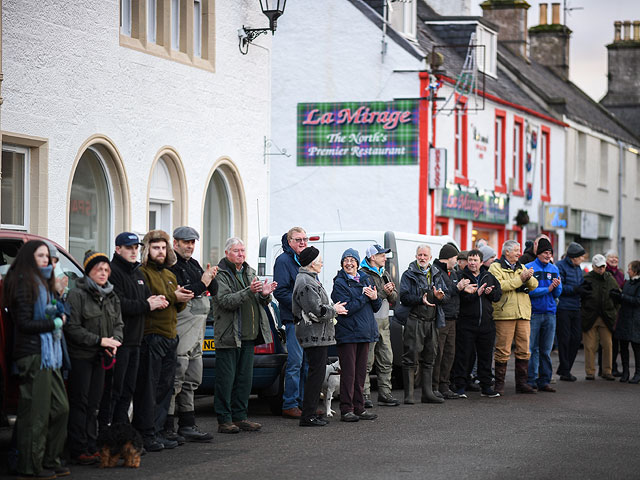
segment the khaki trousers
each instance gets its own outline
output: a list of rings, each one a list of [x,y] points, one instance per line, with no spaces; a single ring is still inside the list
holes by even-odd
[[[377,320],[379,335],[379,341],[370,343],[367,364],[367,373],[364,386],[364,395],[370,395],[370,379],[369,374],[375,362],[377,372],[378,392],[387,395],[391,395],[391,380],[393,361],[393,354],[391,346],[390,333],[390,323],[388,317],[386,318]]]
[[[612,370],[612,334],[601,318],[599,316],[591,329],[583,333],[583,341],[585,357],[585,371],[587,375],[595,375],[595,356],[599,343],[602,347],[602,369],[604,375],[611,374]]]
[[[529,347],[530,329],[530,320],[519,319],[517,320],[499,320],[495,321],[496,331],[496,341],[494,357],[496,362],[508,362],[511,354],[511,346],[515,338],[515,347],[514,354],[516,359],[521,360],[528,360],[530,357]]]

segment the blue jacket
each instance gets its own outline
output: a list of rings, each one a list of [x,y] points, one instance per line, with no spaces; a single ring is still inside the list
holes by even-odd
[[[295,322],[292,312],[292,298],[295,282],[300,266],[294,252],[288,243],[286,232],[282,238],[283,253],[278,256],[275,261],[273,279],[279,284],[272,295],[277,299],[280,310],[280,317],[283,324]]]
[[[359,270],[360,279],[359,283],[348,277],[342,268],[334,279],[334,286],[330,298],[335,302],[346,302],[345,308],[349,311],[347,315],[338,315],[335,331],[335,336],[337,344],[350,343],[370,343],[378,340],[378,326],[373,314],[380,309],[382,302],[380,296],[375,300],[370,300],[363,292],[363,287],[375,285],[363,270]]]
[[[561,282],[551,293],[548,288],[551,284],[553,279],[560,277],[558,269],[555,265],[550,262],[545,265],[537,259],[525,265],[527,269],[533,267],[534,272],[534,276],[538,281],[538,287],[529,292],[533,314],[538,314],[555,313],[557,308],[555,299],[561,295],[563,286]]]
[[[562,291],[558,305],[558,309],[567,310],[579,311],[581,307],[581,300],[579,288],[584,283],[584,275],[580,266],[575,266],[570,258],[566,257],[558,262],[557,265],[562,283]]]

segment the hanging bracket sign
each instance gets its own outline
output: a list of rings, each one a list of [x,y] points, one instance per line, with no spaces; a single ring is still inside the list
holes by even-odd
[[[444,148],[430,148],[429,153],[429,189],[443,189],[446,185],[446,164],[447,150]]]

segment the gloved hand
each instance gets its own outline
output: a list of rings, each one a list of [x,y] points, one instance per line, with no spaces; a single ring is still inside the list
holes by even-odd
[[[620,290],[616,289],[611,289],[609,293],[609,296],[616,302],[620,303],[622,299],[622,293]]]

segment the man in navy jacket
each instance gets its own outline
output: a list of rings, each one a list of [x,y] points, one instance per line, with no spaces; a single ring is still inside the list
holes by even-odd
[[[551,261],[553,254],[551,243],[546,238],[541,238],[538,243],[536,252],[537,258],[533,262],[526,264],[527,268],[533,268],[535,277],[538,281],[538,287],[529,292],[532,308],[530,342],[530,348],[531,354],[528,367],[528,384],[539,391],[550,392],[555,392],[554,388],[550,386],[551,378],[553,372],[552,367],[551,355],[556,326],[556,300],[562,292],[562,285],[558,269]]]
[[[286,342],[288,354],[285,373],[282,415],[287,418],[300,419],[301,415],[300,405],[302,404],[304,381],[306,374],[306,361],[303,365],[303,350],[296,337],[294,319],[292,311],[292,299],[293,289],[300,265],[297,257],[307,246],[308,238],[304,229],[300,227],[292,227],[282,238],[283,253],[278,256],[274,264],[274,280],[278,285],[273,294],[279,303],[280,317],[286,331]]]

